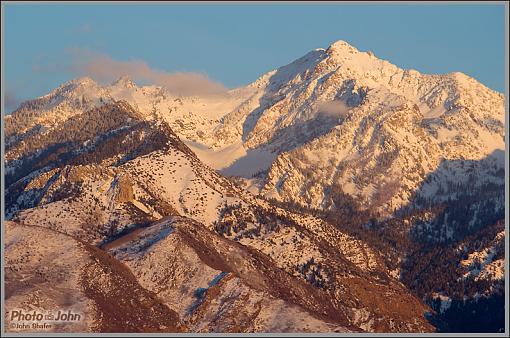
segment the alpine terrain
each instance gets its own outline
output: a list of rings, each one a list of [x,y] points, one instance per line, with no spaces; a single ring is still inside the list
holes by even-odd
[[[161,86],[138,86],[126,76],[106,85],[87,78],[73,79],[39,98],[22,103],[11,115],[5,116],[5,311],[71,310],[81,314],[81,321],[70,323],[55,322],[48,330],[78,332],[504,332],[505,150],[505,97],[462,73],[430,75],[400,68],[367,52],[363,52],[340,40],[325,49],[316,49],[289,64],[262,75],[251,84],[222,93],[198,96],[178,96]],[[17,330],[7,315],[7,327]]]

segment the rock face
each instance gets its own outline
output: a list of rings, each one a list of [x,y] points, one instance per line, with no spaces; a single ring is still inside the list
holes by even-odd
[[[504,217],[504,97],[463,74],[425,75],[412,70],[404,70],[339,40],[326,49],[317,49],[286,66],[267,73],[248,86],[222,94],[199,97],[180,97],[154,86],[138,87],[126,76],[107,86],[86,78],[72,80],[43,97],[23,103],[12,115],[6,117],[5,207],[10,239],[40,236],[51,242],[50,249],[40,253],[49,267],[51,253],[62,249],[74,252],[72,260],[61,259],[74,277],[69,290],[89,319],[75,330],[109,332],[120,330],[123,312],[130,319],[126,331],[165,332],[175,331],[212,332],[425,332],[450,326],[431,318],[446,311],[435,300],[500,296],[504,286],[501,224]],[[21,290],[14,288],[8,306],[28,307]],[[9,281],[15,281],[21,262],[10,261]],[[427,260],[435,256],[449,272],[443,275]],[[56,277],[50,267],[46,287],[54,293],[65,292],[51,286]],[[150,320],[137,311],[149,307],[157,316]],[[13,244],[6,249],[13,258],[19,248]],[[26,244],[36,249],[43,243],[34,241]],[[22,275],[36,279],[26,269]],[[110,311],[112,301],[120,311]],[[111,289],[99,287],[106,280]],[[242,177],[225,177],[230,172]]]

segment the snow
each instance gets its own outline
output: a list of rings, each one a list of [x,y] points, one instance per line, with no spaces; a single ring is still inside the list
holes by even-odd
[[[482,279],[493,280],[499,280],[504,279],[504,259],[494,259],[498,252],[497,245],[503,241],[505,236],[504,231],[500,231],[487,246],[478,251],[475,251],[469,254],[467,258],[461,261],[459,264],[467,270],[463,277],[465,278],[472,277],[476,280]]]
[[[442,294],[434,293],[431,295],[435,298],[440,300],[440,305],[439,312],[442,314],[450,308],[452,304],[452,299],[449,297]]]
[[[237,158],[231,165],[220,170],[221,173],[228,176],[239,176],[249,178],[256,174],[269,168],[272,162],[277,155],[269,151],[258,149],[250,149],[245,152],[242,157]]]
[[[367,53],[361,53],[341,40],[326,51],[331,54],[318,64],[309,82],[296,80],[280,91],[283,98],[278,103],[285,102],[285,110],[278,108],[279,113],[298,119],[298,114],[291,109],[298,107],[304,112],[311,102],[323,102],[330,98],[330,90],[342,88],[354,97],[358,94],[354,88],[365,88],[365,96],[359,105],[351,108],[344,119],[329,132],[291,150],[281,153],[273,162],[261,191],[269,196],[321,209],[327,192],[324,188],[336,183],[355,198],[365,198],[368,206],[377,195],[367,182],[367,176],[382,182],[401,182],[400,186],[387,193],[388,197],[377,208],[384,214],[409,202],[410,197],[428,175],[436,170],[441,161],[480,160],[494,151],[504,149],[504,125],[498,123],[504,116],[503,97],[462,74],[446,75],[428,75],[413,71],[402,70]],[[265,127],[258,130],[259,134],[271,136],[277,132]],[[321,79],[322,86],[316,85],[310,93],[310,87],[315,79]],[[393,157],[387,170],[379,164]],[[346,82],[353,80],[356,85],[346,86]],[[268,140],[256,140],[261,146]],[[275,123],[274,128],[282,128]],[[307,173],[315,173],[311,178]]]
[[[502,154],[504,154],[505,147],[505,143],[504,138],[498,137],[493,134],[485,129],[479,128],[477,131],[481,140],[483,140],[487,155],[493,153],[498,150],[502,150]]]
[[[74,240],[61,234],[43,228],[29,227],[16,223],[5,221],[5,283],[6,287],[5,310],[10,311],[17,309],[36,311],[40,313],[54,312],[65,309],[82,315],[84,319],[75,323],[63,325],[53,325],[49,332],[88,332],[93,325],[94,317],[94,304],[83,292],[80,285],[81,269],[91,261],[88,253]]]
[[[238,176],[246,178],[250,178],[255,174],[269,168],[276,155],[268,150],[258,149],[248,149],[240,142],[228,146],[220,149],[214,149],[201,144],[187,140],[185,142],[188,146],[197,156],[202,162],[217,170],[224,175],[229,176]]]
[[[484,265],[477,278],[478,279],[499,280],[503,280],[504,278],[504,273],[505,263],[504,259],[498,259]]]
[[[218,217],[220,208],[226,201],[230,202],[237,201],[237,197],[229,197],[227,191],[219,183],[228,184],[225,179],[220,177],[209,169],[187,155],[175,149],[165,153],[157,151],[130,161],[122,166],[131,176],[147,189],[174,207],[182,215],[188,215],[210,226]],[[151,177],[148,179],[143,177]]]
[[[156,211],[149,209],[146,205],[136,199],[131,201],[137,208],[148,214],[152,214],[152,216],[156,219],[160,219],[162,216]]]
[[[241,142],[233,144],[221,149],[214,149],[202,144],[187,140],[186,139],[185,143],[197,156],[204,163],[217,170],[220,170],[228,167],[235,161],[240,158],[246,155],[246,150]]]
[[[354,323],[355,323],[360,326],[359,327],[367,332],[369,332],[373,331],[373,320],[370,316],[370,311],[366,308],[362,308],[360,309],[354,309],[352,310],[354,314],[353,319]]]
[[[425,109],[425,114],[424,112],[423,117],[426,119],[432,119],[441,117],[446,111],[446,109],[443,105],[439,105],[436,107],[431,109],[425,104],[421,104],[420,109],[423,112]]]
[[[288,65],[265,74],[252,84],[215,97],[177,97],[158,86],[138,86],[125,77],[110,85],[101,86],[89,79],[78,79],[65,84],[40,99],[41,107],[27,109],[27,116],[36,113],[28,125],[43,124],[49,129],[66,119],[98,105],[103,100],[126,100],[147,120],[166,121],[198,158],[173,146],[141,156],[121,165],[103,167],[108,173],[79,175],[80,193],[75,200],[51,201],[52,193],[66,182],[63,178],[46,187],[45,175],[37,171],[26,178],[30,183],[18,200],[19,205],[42,198],[36,207],[21,211],[17,216],[20,221],[61,231],[93,244],[101,244],[112,222],[118,225],[117,234],[126,228],[134,231],[102,247],[129,267],[142,286],[157,294],[197,331],[221,330],[223,323],[215,324],[214,318],[231,318],[225,314],[243,307],[255,310],[253,331],[275,330],[332,331],[336,326],[312,317],[300,308],[270,296],[264,289],[263,275],[251,266],[244,250],[247,246],[267,256],[275,266],[291,276],[304,279],[296,267],[311,260],[324,265],[331,259],[317,242],[338,249],[339,257],[361,273],[382,272],[398,280],[400,270],[388,271],[378,251],[317,218],[293,213],[277,208],[271,212],[291,219],[299,226],[287,225],[276,231],[262,231],[261,236],[243,237],[243,230],[227,238],[240,246],[226,242],[210,244],[228,259],[233,274],[208,266],[182,233],[163,220],[139,229],[127,208],[134,206],[151,222],[176,213],[202,223],[210,231],[225,205],[240,204],[246,217],[258,206],[269,213],[268,203],[235,186],[221,175],[245,177],[249,191],[318,208],[328,207],[328,187],[338,183],[344,191],[378,211],[404,206],[419,187],[424,196],[437,196],[440,184],[459,183],[468,179],[458,160],[477,161],[492,153],[498,168],[490,158],[475,168],[480,184],[502,182],[493,174],[503,163],[504,138],[503,97],[463,74],[427,75],[411,70],[403,70],[367,52],[361,52],[344,41],[337,41],[327,49],[317,49]],[[494,243],[469,255],[461,264],[467,278],[500,280],[504,278],[504,260],[496,259],[498,242],[504,235],[498,235]],[[341,118],[316,122],[320,103],[337,101],[351,105]],[[374,330],[374,313],[361,306],[352,310],[355,324],[366,330]],[[132,181],[133,197],[129,202],[119,203],[119,175],[125,175]],[[388,189],[388,195],[379,205],[375,204],[381,189]],[[16,170],[19,162],[12,161],[5,167],[9,173]],[[447,192],[437,200],[455,197],[455,193]],[[248,230],[261,225],[254,220],[247,224]],[[434,173],[432,184],[424,183],[424,178]],[[443,235],[453,237],[452,229],[445,227]],[[449,306],[448,299],[442,299],[442,312]],[[15,235],[9,244],[15,246],[21,236]],[[206,319],[197,322],[193,319],[200,314]],[[89,141],[83,149],[94,146]]]
[[[107,244],[106,248],[110,250],[114,250],[118,259],[123,260],[129,260],[133,259],[133,256],[150,254],[157,243],[163,240],[168,236],[171,235],[174,229],[163,224],[156,224],[143,231],[138,231],[132,235],[136,235],[136,242],[128,242],[128,245],[124,244],[126,239],[122,238],[123,244],[117,246],[115,242]]]
[[[169,306],[177,311],[182,318],[189,315],[188,311],[193,305],[196,300],[194,294],[197,289],[207,289],[212,281],[218,282],[221,271],[213,269],[202,263],[194,250],[184,245],[178,234],[173,234],[173,229],[169,223],[164,220],[130,235],[127,241],[123,239],[119,247],[113,243],[104,247],[118,259],[126,264],[138,278],[141,285],[150,290],[158,293],[160,298],[167,302]],[[150,246],[142,245],[149,240]],[[159,269],[153,269],[155,265]]]

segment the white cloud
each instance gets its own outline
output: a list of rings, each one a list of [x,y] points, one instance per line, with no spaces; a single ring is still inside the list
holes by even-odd
[[[320,103],[318,107],[317,114],[340,118],[344,117],[347,113],[349,111],[349,107],[342,101],[338,100],[332,100],[334,101],[329,101]]]
[[[174,94],[185,96],[194,95],[220,95],[226,93],[227,89],[220,83],[210,79],[204,74],[192,72],[169,72],[151,68],[145,62],[140,60],[124,61],[115,60],[108,55],[95,52],[85,49],[72,49],[68,51],[72,55],[72,60],[70,68],[71,72],[81,76],[88,76],[100,82],[110,82],[122,76],[128,76],[136,81],[157,85],[164,87]]]

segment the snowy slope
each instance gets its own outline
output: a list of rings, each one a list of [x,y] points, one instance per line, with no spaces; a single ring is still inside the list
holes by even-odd
[[[246,282],[226,266],[211,263],[201,254],[199,245],[188,237],[172,219],[158,222],[126,239],[122,238],[106,245],[105,248],[121,261],[126,263],[140,281],[141,285],[154,292],[171,307],[175,308],[188,327],[197,332],[267,331],[284,332],[290,328],[297,332],[322,332],[326,331],[345,332],[345,328],[316,319],[298,306],[281,299],[277,299],[266,290],[254,287],[251,281]],[[280,313],[280,319],[275,322],[273,313]],[[150,268],[157,264],[158,270]]]
[[[293,80],[288,80],[288,70],[283,70],[287,80],[283,86],[275,85],[278,102],[261,112],[253,131],[244,136],[249,146],[272,145],[282,146],[284,151],[273,163],[262,188],[263,193],[284,200],[289,200],[318,208],[330,208],[327,187],[339,185],[344,192],[358,199],[364,206],[378,208],[384,211],[392,211],[408,204],[429,175],[436,172],[445,161],[470,160],[478,161],[492,155],[497,161],[490,169],[481,164],[479,176],[488,181],[502,182],[501,177],[493,176],[503,165],[497,151],[504,151],[504,97],[461,73],[441,75],[424,75],[412,70],[403,70],[366,52],[361,52],[340,40],[321,52],[320,62],[310,65],[291,74]],[[335,119],[324,134],[311,139],[303,137],[291,127],[307,121],[304,127],[309,126],[314,106],[326,101],[343,103],[346,109],[335,111]]]
[[[318,218],[287,211],[249,193],[205,164],[179,139],[165,121],[146,121],[141,114],[133,114],[128,103],[115,103],[107,110],[120,118],[106,125],[97,110],[85,113],[89,122],[98,119],[100,135],[70,134],[66,149],[56,161],[47,162],[43,159],[28,160],[31,169],[40,168],[12,183],[8,188],[7,210],[11,218],[28,225],[39,226],[62,232],[93,245],[107,248],[122,262],[131,261],[159,246],[173,238],[173,230],[153,222],[169,216],[187,216],[188,221],[179,223],[179,229],[197,253],[196,245],[204,246],[230,268],[221,269],[209,262],[210,269],[198,262],[205,280],[189,281],[197,284],[197,289],[204,288],[222,272],[231,273],[219,295],[229,300],[234,288],[246,292],[253,303],[263,301],[267,306],[304,320],[304,324],[296,324],[288,317],[285,326],[280,328],[268,318],[268,312],[253,316],[245,330],[263,330],[268,327],[281,331],[295,325],[304,331],[344,329],[378,331],[430,331],[430,327],[422,317],[427,308],[407,292],[402,284],[394,280],[377,250],[344,233]],[[165,259],[154,256],[153,264],[132,267],[142,286],[157,294],[159,286],[154,286],[142,276],[161,276]],[[189,308],[198,305],[188,291],[175,289],[164,297],[182,299],[179,303],[167,304],[184,318]],[[52,147],[54,137],[36,137],[29,144],[30,149],[44,150]],[[193,330],[224,330],[211,321],[188,319]],[[234,314],[236,308],[248,304],[243,293],[235,293],[238,297],[227,310]],[[372,308],[373,301],[382,302],[382,295],[391,295],[387,308]],[[396,308],[401,299],[414,306],[414,310]],[[214,307],[206,307],[202,316],[214,316]],[[134,244],[112,248],[118,241],[132,243]],[[184,250],[188,259],[194,258],[189,248]],[[329,304],[325,314],[321,312],[322,304]]]
[[[7,221],[5,229],[6,254],[5,258],[6,286],[6,311],[23,310],[26,314],[35,312],[44,314],[70,311],[81,316],[79,321],[63,322],[49,320],[44,322],[50,328],[42,329],[11,329],[10,324],[23,324],[31,328],[34,321],[11,321],[9,316],[6,317],[8,331],[21,333],[32,332],[140,332],[148,331],[159,332],[181,332],[187,329],[180,323],[177,313],[160,302],[154,294],[142,288],[124,266],[101,251],[64,234],[41,227],[29,226]]]

